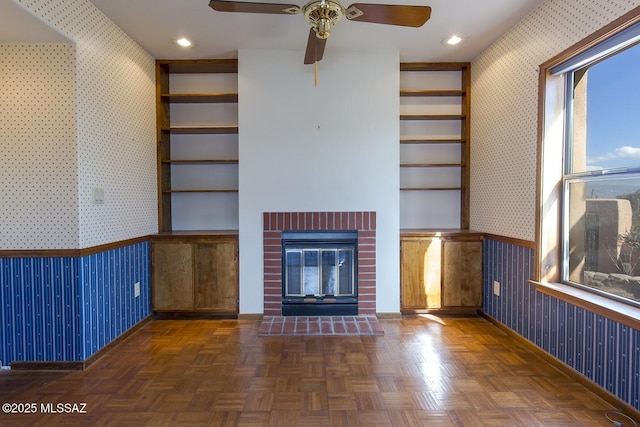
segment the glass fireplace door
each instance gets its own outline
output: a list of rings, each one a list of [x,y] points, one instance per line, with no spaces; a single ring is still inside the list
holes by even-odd
[[[285,253],[285,297],[321,297],[354,296],[354,248],[286,248]]]

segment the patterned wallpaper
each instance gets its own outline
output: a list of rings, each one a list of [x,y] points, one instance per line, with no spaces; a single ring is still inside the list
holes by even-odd
[[[0,249],[25,249],[78,248],[78,226],[77,186],[78,180],[76,151],[74,89],[75,51],[73,44],[0,44],[0,184],[0,217],[2,224],[0,228]]]
[[[157,205],[155,129],[155,76],[154,59],[87,0],[13,0],[75,41],[75,69],[76,161],[77,175],[76,182],[77,201],[65,215],[70,218],[77,217],[78,228],[77,247],[89,247],[157,232]],[[104,204],[93,204],[93,188],[104,188]],[[69,248],[71,242],[52,239],[46,247]],[[16,241],[11,249],[42,248],[23,241]],[[47,224],[31,224],[45,240],[48,230]],[[28,69],[29,64],[25,63],[23,69]]]
[[[536,161],[538,98],[538,66],[542,63],[599,29],[640,4],[638,0],[547,0],[535,9],[531,13],[472,62],[471,157],[471,229],[526,240],[535,240]]]

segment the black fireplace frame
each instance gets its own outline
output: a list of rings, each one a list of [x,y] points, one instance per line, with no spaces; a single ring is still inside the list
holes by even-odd
[[[284,230],[281,235],[282,249],[282,316],[337,316],[358,315],[358,230],[324,231],[308,231],[302,230],[292,231]],[[353,296],[328,296],[322,297],[309,295],[300,297],[286,296],[286,249],[291,247],[302,248],[306,247],[313,248],[335,248],[338,246],[353,247]]]

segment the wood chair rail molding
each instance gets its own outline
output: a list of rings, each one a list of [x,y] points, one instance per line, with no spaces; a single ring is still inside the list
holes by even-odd
[[[99,253],[132,245],[150,240],[150,235],[138,237],[91,247],[80,249],[48,249],[8,250],[0,250],[0,258],[44,258],[67,257],[80,257],[93,255]]]
[[[233,230],[229,231],[215,231],[171,232],[154,234],[81,249],[39,249],[17,250],[0,250],[0,258],[56,257],[78,257],[87,256],[139,243],[156,239],[194,238],[224,235],[238,235],[238,231]],[[422,236],[427,236],[454,237],[461,238],[465,236],[481,236],[486,239],[490,239],[525,247],[531,248],[535,248],[535,242],[491,234],[466,230],[412,230],[408,229],[400,231],[401,237]]]

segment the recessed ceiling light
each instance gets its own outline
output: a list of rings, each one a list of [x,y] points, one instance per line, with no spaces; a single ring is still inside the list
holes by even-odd
[[[191,47],[193,43],[188,39],[183,37],[178,39],[177,38],[176,43],[179,45],[183,47]]]
[[[465,40],[467,36],[459,34],[454,34],[442,40],[442,44],[448,46],[455,46],[459,44]]]

